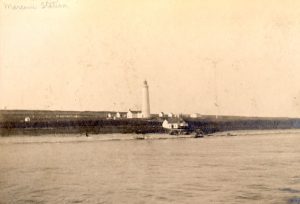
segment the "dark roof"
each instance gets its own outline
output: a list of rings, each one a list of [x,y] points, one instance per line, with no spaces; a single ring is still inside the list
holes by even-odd
[[[133,110],[129,110],[129,112],[136,113],[141,113],[143,111]]]

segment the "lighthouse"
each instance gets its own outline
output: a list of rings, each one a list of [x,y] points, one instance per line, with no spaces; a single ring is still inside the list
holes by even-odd
[[[142,93],[142,117],[145,118],[150,118],[150,110],[149,93],[149,89],[147,81],[145,80],[143,84]]]

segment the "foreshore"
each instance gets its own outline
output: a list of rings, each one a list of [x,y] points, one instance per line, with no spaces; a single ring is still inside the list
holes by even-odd
[[[150,141],[161,140],[184,139],[191,139],[195,138],[194,134],[186,135],[180,135],[158,134],[151,134],[151,133],[140,136],[133,134],[121,134],[92,134],[87,137],[83,134],[46,134],[41,137],[38,137],[30,135],[25,136],[23,135],[13,135],[9,137],[0,137],[0,145],[15,144],[21,144],[44,143],[55,143],[59,144],[64,143],[74,143],[97,142],[109,142],[116,141],[114,142],[123,141],[141,140]],[[300,136],[300,129],[280,129],[276,130],[240,130],[221,132],[212,133],[204,136],[203,138],[206,139],[217,137],[238,137],[265,136],[279,137],[283,135],[287,136],[296,134]]]
[[[16,144],[39,143],[77,143],[84,142],[117,141],[141,140],[141,137],[137,138],[137,134],[121,134],[92,134],[87,137],[82,134],[46,134],[41,137],[32,136],[28,135],[27,136],[21,135],[16,135],[8,137],[1,137],[0,144]],[[166,134],[146,134],[141,136],[143,140],[155,140],[176,139],[193,138],[193,135],[175,135],[177,136]]]

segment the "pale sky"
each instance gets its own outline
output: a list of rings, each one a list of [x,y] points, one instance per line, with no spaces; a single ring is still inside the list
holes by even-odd
[[[86,0],[59,0],[59,4],[66,4],[67,8],[41,8],[41,0],[1,0],[0,12],[0,109],[92,110],[97,111],[107,110],[122,111],[141,108],[141,89],[143,80],[147,79],[150,89],[151,112],[193,113],[256,116],[281,116],[300,117],[300,1],[242,0]],[[36,9],[8,9],[7,4],[14,5],[34,5]]]

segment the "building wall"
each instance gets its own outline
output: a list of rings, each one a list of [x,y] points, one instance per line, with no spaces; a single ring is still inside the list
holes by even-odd
[[[162,128],[171,129],[171,127],[169,123],[167,123],[169,122],[165,120],[162,125],[164,127]]]
[[[135,113],[134,113],[130,111],[128,112],[127,113],[127,118],[143,118],[143,114],[141,112]]]
[[[170,123],[166,120],[162,123],[162,127],[168,129],[172,129],[187,128],[188,126],[189,125],[185,122],[177,123]]]
[[[127,111],[127,118],[133,118],[133,113],[129,111],[128,113]]]

